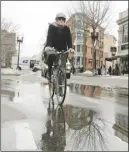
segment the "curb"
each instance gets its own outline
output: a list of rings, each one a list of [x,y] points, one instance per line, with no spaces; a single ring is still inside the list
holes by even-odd
[[[13,76],[20,76],[22,74],[2,74],[1,72],[1,75]]]

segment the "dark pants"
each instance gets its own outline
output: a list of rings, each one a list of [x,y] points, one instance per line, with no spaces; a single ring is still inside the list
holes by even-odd
[[[52,68],[53,64],[56,59],[55,55],[49,55],[48,60],[48,75],[49,79],[51,76]]]

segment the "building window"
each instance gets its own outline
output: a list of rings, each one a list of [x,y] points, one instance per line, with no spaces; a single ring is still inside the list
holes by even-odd
[[[103,66],[103,61],[101,61],[101,66]]]
[[[104,44],[101,40],[101,48],[103,48]]]
[[[103,58],[103,51],[100,51],[100,57]]]
[[[96,60],[96,67],[99,67],[99,60]]]
[[[98,58],[99,54],[99,50],[96,50],[96,55]]]
[[[128,50],[129,48],[129,44],[125,44],[127,45],[123,45],[121,46],[121,50]]]
[[[82,66],[83,64],[83,56],[82,58]]]
[[[83,54],[84,50],[84,45],[81,45],[81,51]]]
[[[77,40],[81,40],[81,32],[77,32]]]
[[[28,60],[23,60],[23,63],[28,63]]]
[[[80,28],[78,29],[82,28],[81,20],[77,20],[77,28]]]
[[[125,24],[123,27],[123,41],[124,43],[128,42],[128,24]]]
[[[91,67],[92,65],[92,59],[88,59],[88,63]]]
[[[84,52],[84,45],[82,45],[82,52]]]
[[[77,57],[77,65],[80,65],[80,57]]]
[[[80,52],[80,45],[77,45],[77,52]]]

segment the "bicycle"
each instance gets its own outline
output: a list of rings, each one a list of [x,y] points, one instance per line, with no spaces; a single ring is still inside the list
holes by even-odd
[[[66,144],[66,133],[65,129],[66,129],[65,125],[65,121],[64,108],[63,110],[64,106],[59,104],[55,107],[53,98],[50,98],[49,103],[47,110],[47,114],[48,118],[46,122],[46,129],[47,129],[46,133],[42,134],[41,147],[42,145],[41,149],[44,151],[64,151]]]
[[[63,104],[66,96],[67,86],[66,70],[66,55],[69,51],[69,50],[65,52],[64,51],[60,52],[56,50],[55,50],[53,54],[54,56],[55,54],[55,60],[52,67],[51,75],[51,79],[49,83],[49,89],[50,97],[53,98],[54,96],[54,94],[56,94],[57,100],[59,104]]]

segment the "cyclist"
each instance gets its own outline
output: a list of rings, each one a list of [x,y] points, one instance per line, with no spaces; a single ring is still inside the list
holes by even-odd
[[[48,31],[47,38],[44,50],[45,51],[44,54],[45,52],[44,56],[47,58],[48,70],[48,78],[50,81],[51,77],[51,71],[53,63],[54,59],[55,61],[55,56],[51,55],[48,55],[48,52],[53,50],[53,48],[57,49],[58,51],[62,51],[62,50],[66,51],[69,50],[71,52],[70,55],[73,55],[74,51],[74,49],[72,49],[72,38],[69,27],[65,24],[66,20],[66,18],[65,14],[61,13],[59,13],[56,15],[55,22],[49,25]]]

